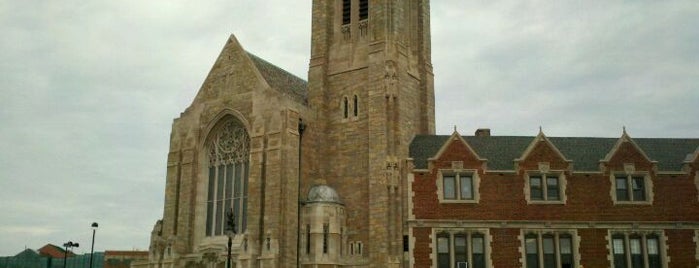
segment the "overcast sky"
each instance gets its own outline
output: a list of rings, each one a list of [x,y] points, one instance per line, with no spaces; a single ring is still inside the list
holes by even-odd
[[[0,187],[0,256],[14,255],[26,247],[36,249],[49,242],[59,245],[70,240],[81,244],[77,252],[90,252],[91,222],[99,222],[95,249],[147,249],[152,226],[162,215],[167,152],[171,121],[190,104],[230,33],[235,34],[245,49],[305,79],[310,49],[311,0],[202,0],[198,1],[164,0],[77,1],[0,0]],[[536,135],[540,125],[548,136],[585,136],[620,137],[624,125],[632,137],[699,137],[699,1],[489,1],[436,0],[431,3],[432,45],[435,82],[437,133],[450,135],[455,125],[462,134],[469,135],[477,128],[490,127],[494,135]]]

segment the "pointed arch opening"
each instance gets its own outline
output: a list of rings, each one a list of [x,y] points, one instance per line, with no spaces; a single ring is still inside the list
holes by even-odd
[[[247,218],[248,184],[250,147],[250,137],[243,123],[233,116],[225,116],[209,134],[206,144],[208,174],[206,212],[206,236],[216,236],[225,235],[226,229],[226,213],[232,210],[234,219],[233,233],[242,233],[246,230]]]

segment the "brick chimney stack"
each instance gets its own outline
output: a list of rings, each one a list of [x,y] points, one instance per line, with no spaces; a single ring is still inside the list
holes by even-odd
[[[491,135],[491,130],[488,128],[480,128],[476,130],[474,135],[477,137],[490,137]]]

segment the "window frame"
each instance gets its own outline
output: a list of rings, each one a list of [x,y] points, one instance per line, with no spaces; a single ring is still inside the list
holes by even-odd
[[[436,181],[438,198],[440,203],[478,203],[480,197],[479,193],[480,177],[477,170],[467,169],[442,169],[438,171],[438,178]],[[454,190],[455,198],[447,198],[445,195],[445,177],[454,177]],[[470,178],[471,184],[471,197],[464,199],[462,196],[462,178]]]
[[[474,267],[474,260],[483,264],[476,267],[486,268],[491,267],[492,261],[490,257],[491,251],[491,239],[488,229],[475,229],[453,228],[442,228],[440,229],[433,229],[432,253],[433,267],[440,268],[440,255],[446,254],[448,258],[448,264],[449,268],[458,268],[457,258],[457,254],[456,238],[463,238],[465,243],[463,247],[466,260],[468,267]],[[443,252],[440,248],[440,239],[447,238],[447,253]],[[473,242],[480,239],[480,246]]]
[[[521,243],[521,261],[522,267],[533,268],[545,268],[547,261],[550,262],[546,257],[553,257],[553,267],[560,267],[566,258],[571,260],[572,267],[580,267],[580,263],[579,244],[580,238],[577,233],[577,230],[569,230],[529,229],[522,229],[519,239]],[[562,247],[561,240],[569,240],[569,249],[570,253],[564,253],[564,248]],[[551,239],[553,253],[546,253],[552,251],[545,246],[545,240]],[[528,247],[528,242],[533,238],[536,248]],[[531,255],[536,255],[535,259],[531,259]],[[532,248],[535,252],[531,253]],[[547,255],[554,255],[552,256],[545,256]]]
[[[532,171],[526,172],[524,177],[525,183],[524,191],[527,204],[565,204],[567,200],[566,192],[567,184],[567,177],[564,171],[560,170],[554,170],[545,172],[537,171]],[[532,178],[540,178],[541,182],[541,199],[534,199],[532,195],[532,186],[531,184]],[[549,190],[548,183],[549,179],[554,177],[557,178],[558,199],[549,199]]]
[[[642,267],[655,268],[657,267],[664,268],[668,267],[667,249],[666,238],[663,231],[640,231],[618,230],[609,230],[608,236],[610,268],[625,268]],[[655,250],[658,254],[652,254],[649,245],[651,240],[655,240],[657,243]],[[615,241],[622,240],[623,253],[617,255],[616,246],[620,246]],[[660,266],[651,266],[652,259],[652,255],[656,256]],[[636,258],[632,255],[640,255],[641,259]],[[631,243],[635,240],[638,244]],[[640,254],[634,254],[634,252],[640,252]],[[622,260],[618,255],[622,255]]]
[[[618,172],[610,172],[610,194],[614,205],[625,205],[629,204],[636,205],[651,205],[653,202],[653,182],[650,173],[646,172],[634,172],[630,173]],[[642,179],[643,187],[642,192],[644,199],[642,200],[637,200],[637,193],[634,187],[636,186],[635,180]],[[626,191],[624,195],[627,199],[625,200],[620,200],[620,191]],[[619,186],[618,182],[622,180],[624,181],[624,189],[622,190]]]

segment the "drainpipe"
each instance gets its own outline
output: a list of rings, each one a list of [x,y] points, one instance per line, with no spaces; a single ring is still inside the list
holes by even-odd
[[[302,139],[304,131],[305,131],[306,125],[300,117],[299,119],[298,130],[299,134],[298,167],[298,186],[297,191],[298,195],[297,210],[297,246],[296,267],[300,267],[300,240],[301,226],[300,222],[301,218],[301,206],[302,202],[301,197],[301,174],[302,160],[301,162],[302,156]]]

